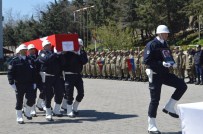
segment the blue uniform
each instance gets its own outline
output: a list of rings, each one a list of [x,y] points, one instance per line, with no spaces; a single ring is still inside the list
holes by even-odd
[[[8,80],[10,85],[11,85],[15,84],[17,89],[16,90],[16,99],[17,101],[15,110],[22,110],[24,94],[26,96],[27,100],[27,105],[31,107],[34,105],[35,99],[35,90],[33,84],[36,83],[36,70],[33,60],[28,57],[27,57],[24,59],[23,59],[19,57],[14,57],[10,62],[8,68]]]
[[[62,58],[61,57],[63,71],[66,72],[65,79],[65,89],[66,93],[65,94],[68,101],[66,102],[70,105],[72,104],[74,99],[73,96],[74,86],[75,86],[78,92],[77,97],[76,95],[76,100],[79,102],[81,102],[84,96],[84,87],[82,78],[81,74],[83,67],[88,61],[86,52],[83,50],[81,50],[80,53],[80,55],[76,54],[73,52],[67,52],[61,56]]]
[[[45,76],[45,82],[43,82],[43,89],[45,93],[45,100],[46,108],[50,108],[51,106],[51,101],[54,95],[55,95],[55,101],[57,104],[61,104],[63,96],[64,90],[64,82],[62,77],[62,73],[60,60],[60,56],[55,53],[51,52],[53,51],[42,50],[39,54],[38,59],[37,59],[40,65],[40,72],[44,72],[48,75]]]
[[[164,84],[176,88],[176,89],[171,98],[176,99],[174,100],[179,100],[187,89],[187,85],[185,83],[182,79],[180,79],[173,74],[169,73],[169,68],[163,66],[162,64],[164,60],[163,54],[163,50],[165,50],[169,49],[165,41],[163,44],[156,38],[148,43],[147,43],[146,47],[144,51],[144,58],[143,62],[146,66],[147,69],[151,69],[154,72],[152,76],[152,82],[149,82],[149,87],[151,99],[150,106],[149,104],[148,116],[152,118],[156,118],[157,110],[159,103],[161,91],[161,87],[163,83]]]

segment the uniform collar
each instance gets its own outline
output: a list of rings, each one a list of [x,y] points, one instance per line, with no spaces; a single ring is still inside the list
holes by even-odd
[[[163,44],[166,42],[158,36],[155,38]]]

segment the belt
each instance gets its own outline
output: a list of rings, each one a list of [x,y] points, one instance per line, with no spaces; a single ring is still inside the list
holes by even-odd
[[[40,72],[40,74],[42,74],[46,76],[54,76],[56,75],[45,73],[47,72]]]
[[[69,72],[65,72],[63,73],[67,75],[72,74],[79,74],[77,73]]]

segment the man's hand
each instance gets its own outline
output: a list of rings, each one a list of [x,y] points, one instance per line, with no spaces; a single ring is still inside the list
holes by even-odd
[[[15,84],[12,84],[11,86],[14,91],[18,90],[17,89]]]
[[[164,60],[163,63],[162,63],[164,67],[168,67],[167,68],[171,67],[171,64],[170,63],[166,63]]]

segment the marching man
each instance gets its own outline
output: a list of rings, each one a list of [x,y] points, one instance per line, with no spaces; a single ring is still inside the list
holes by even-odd
[[[65,81],[65,93],[67,100],[67,116],[73,118],[71,117],[75,117],[75,115],[78,115],[78,108],[79,104],[82,100],[84,96],[84,87],[82,78],[81,73],[83,67],[88,61],[86,52],[83,49],[83,41],[80,39],[78,39],[80,49],[78,52],[74,51],[69,51],[63,52],[61,57],[62,63],[62,70],[64,71]],[[74,102],[73,104],[74,97],[73,99],[74,87],[76,87],[78,93]]]
[[[25,109],[24,114],[27,119],[30,120],[32,119],[31,112],[31,108],[34,104],[35,100],[35,94],[34,90],[36,89],[35,78],[36,78],[34,64],[33,66],[33,61],[28,57],[26,55],[27,51],[27,47],[23,44],[21,44],[17,49],[18,54],[19,52],[18,56],[14,57],[9,64],[8,69],[8,79],[9,83],[13,89],[16,93],[16,105],[15,110],[16,108],[17,121],[19,124],[23,124],[24,123],[22,114],[23,102],[24,95],[26,95],[27,100]]]
[[[148,111],[148,130],[149,134],[161,134],[156,125],[155,119],[156,119],[157,114],[157,110],[159,103],[161,92],[161,88],[162,84],[173,87],[177,90],[173,93],[170,99],[163,109],[163,112],[175,118],[179,118],[179,117],[175,110],[175,105],[185,92],[187,88],[187,86],[184,81],[173,74],[169,73],[169,68],[174,66],[175,68],[176,64],[171,61],[165,61],[163,54],[164,51],[169,50],[168,52],[171,52],[170,51],[166,42],[168,38],[169,30],[167,26],[163,25],[159,25],[157,28],[156,33],[158,36],[147,44],[145,49],[144,52],[144,59],[143,63],[147,66],[146,72],[148,76],[149,80],[149,88],[151,100]]]

